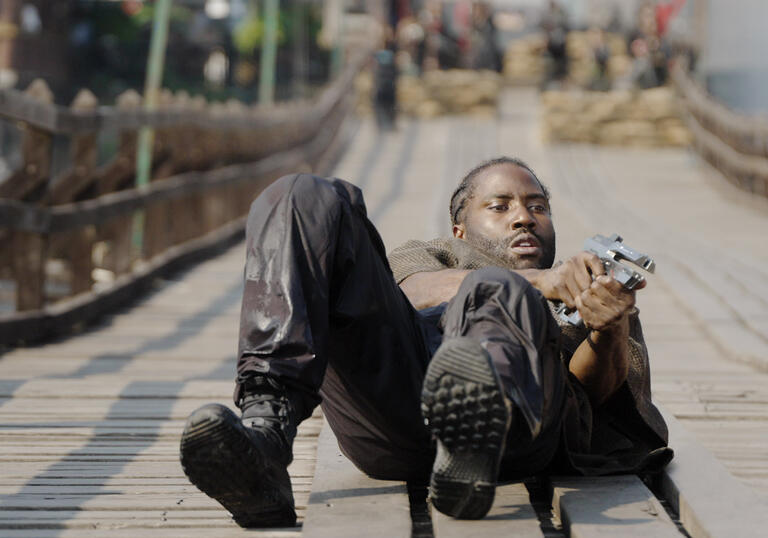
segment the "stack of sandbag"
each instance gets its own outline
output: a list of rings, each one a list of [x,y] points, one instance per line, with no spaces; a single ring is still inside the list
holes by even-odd
[[[426,118],[447,114],[471,114],[494,115],[501,86],[501,75],[492,71],[458,70],[429,71],[420,76],[402,75],[397,78],[397,101],[398,111],[402,114]],[[373,80],[370,73],[361,73],[356,80],[356,88],[358,96],[358,113],[370,114],[372,110]]]
[[[595,48],[600,35],[595,29],[588,31],[573,31],[568,34],[566,44],[569,61],[569,76],[572,82],[581,87],[589,87],[595,76],[597,67],[595,59]],[[632,67],[632,61],[628,54],[625,39],[622,35],[604,32],[601,37],[609,53],[606,71],[607,78],[612,81],[627,75]]]
[[[690,144],[690,134],[682,121],[674,92],[668,86],[646,90],[602,92],[580,92],[550,91],[542,94],[542,122],[544,139],[550,141],[583,142],[610,145],[657,146],[684,146]]]
[[[546,41],[544,34],[534,34],[510,41],[504,54],[503,71],[506,81],[512,84],[537,84],[544,76],[546,65],[545,61]]]
[[[398,108],[403,113],[420,117],[432,117],[444,114],[475,114],[492,115],[496,113],[496,107],[501,86],[501,78],[498,73],[491,71],[459,70],[431,71],[424,73],[422,77],[402,76],[398,79]]]
[[[596,30],[574,31],[568,33],[566,44],[569,61],[569,78],[575,85],[588,88],[596,75],[595,47],[601,38],[609,52],[607,63],[606,75],[610,82],[625,76],[631,71],[632,62],[628,54],[625,39],[621,34],[609,33],[600,33]],[[541,82],[546,72],[548,59],[546,49],[546,38],[544,34],[532,34],[522,38],[510,41],[504,56],[504,74],[507,81],[513,84],[528,84]]]

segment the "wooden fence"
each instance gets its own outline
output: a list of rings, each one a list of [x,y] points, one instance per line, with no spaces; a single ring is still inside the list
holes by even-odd
[[[42,81],[34,82],[26,92],[0,90],[0,117],[16,122],[21,132],[21,166],[0,185],[0,279],[15,282],[15,312],[0,317],[0,344],[38,341],[88,321],[133,298],[158,275],[240,238],[251,201],[264,187],[281,175],[299,170],[326,173],[345,142],[343,123],[354,105],[353,79],[369,57],[363,52],[352,59],[341,75],[314,100],[289,103],[268,108],[250,107],[234,101],[216,105],[182,94],[164,94],[160,108],[150,113],[141,108],[141,98],[134,92],[125,93],[114,107],[99,107],[91,92],[81,91],[69,109],[53,105],[51,93]],[[152,183],[137,190],[134,186],[137,133],[144,126],[154,128]],[[54,178],[51,172],[54,137],[65,137],[70,155],[68,164]],[[97,139],[105,132],[117,133],[117,149],[108,161],[98,166]],[[137,214],[144,220],[144,242],[139,250],[131,239]]]
[[[754,117],[732,111],[709,95],[701,85],[692,79],[685,62],[679,62],[672,71],[672,78],[680,94],[687,111],[687,123],[692,133],[694,147],[703,158],[718,170],[730,181],[741,188],[768,197],[768,119],[761,117]]]

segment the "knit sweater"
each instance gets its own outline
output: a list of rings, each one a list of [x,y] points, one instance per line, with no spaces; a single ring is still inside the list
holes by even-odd
[[[617,445],[627,444],[635,446],[638,458],[643,458],[641,454],[666,445],[668,438],[667,428],[661,415],[651,400],[651,390],[649,360],[637,309],[630,314],[630,335],[627,343],[629,351],[629,371],[627,381],[618,392],[599,408],[588,412],[591,416],[590,453],[608,454],[615,451]],[[471,270],[489,266],[505,266],[504,262],[488,255],[463,240],[455,238],[441,238],[428,241],[411,240],[391,252],[388,258],[396,281],[400,283],[409,276],[417,272],[431,272],[449,268]],[[567,367],[576,348],[586,339],[588,329],[571,325],[555,316],[561,331],[561,359]],[[553,315],[559,305],[548,300]],[[608,472],[622,472],[608,465]],[[605,462],[599,462],[598,466],[605,469]]]

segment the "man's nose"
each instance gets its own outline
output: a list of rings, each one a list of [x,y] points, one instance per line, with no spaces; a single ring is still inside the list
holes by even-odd
[[[535,221],[530,213],[526,207],[521,205],[517,207],[513,213],[512,220],[512,228],[519,228],[523,227],[528,228],[533,228],[535,225]]]

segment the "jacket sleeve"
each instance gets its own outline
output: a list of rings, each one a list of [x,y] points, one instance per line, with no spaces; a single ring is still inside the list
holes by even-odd
[[[444,269],[456,267],[456,258],[444,240],[437,239],[428,241],[411,240],[393,250],[388,256],[389,262],[396,280],[398,284],[411,275],[418,272],[438,271]]]

